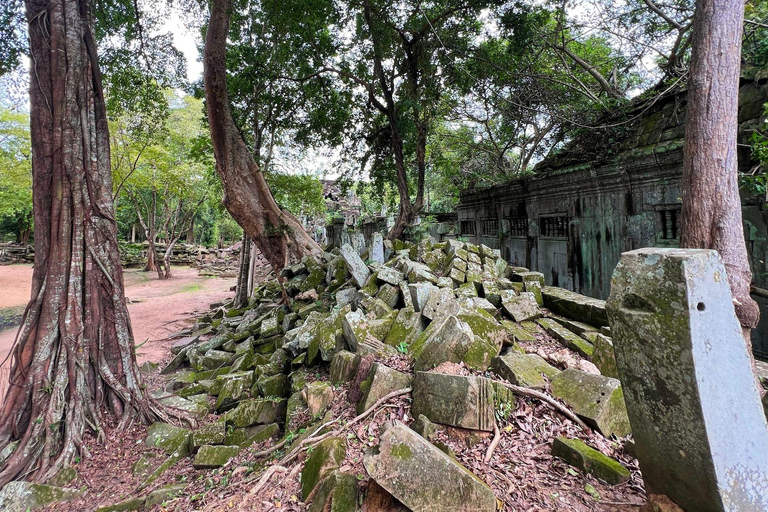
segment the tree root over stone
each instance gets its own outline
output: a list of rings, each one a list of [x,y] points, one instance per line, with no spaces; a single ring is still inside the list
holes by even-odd
[[[390,400],[397,397],[411,393],[412,388],[404,388],[390,393],[377,400],[371,407],[345,424],[336,429],[327,432],[323,434],[318,434],[323,430],[339,422],[338,418],[322,424],[296,447],[273,465],[247,479],[246,482],[251,482],[260,479],[254,489],[243,499],[242,504],[247,502],[255,495],[254,490],[258,491],[264,487],[275,473],[287,471],[286,466],[292,462],[301,452],[315,446],[327,438],[337,436],[357,423],[363,420]],[[285,446],[289,442],[287,438],[268,449],[255,453],[256,458],[267,456]]]

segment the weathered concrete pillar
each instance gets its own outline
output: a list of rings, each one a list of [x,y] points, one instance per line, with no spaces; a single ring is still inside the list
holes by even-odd
[[[751,367],[746,345],[736,318],[722,260],[716,251],[648,248],[624,253],[613,275],[611,295],[607,307],[618,368],[646,490],[650,494],[665,494],[688,512],[728,511],[737,512],[768,511],[768,427]]]

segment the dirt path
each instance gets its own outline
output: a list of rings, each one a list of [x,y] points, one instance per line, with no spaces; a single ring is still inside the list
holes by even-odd
[[[174,280],[158,281],[156,274],[141,272],[136,269],[125,269],[126,295],[130,301],[128,307],[132,322],[135,341],[140,347],[137,351],[139,363],[146,361],[159,361],[167,356],[167,349],[172,342],[167,341],[167,336],[192,324],[192,316],[207,310],[210,304],[232,297],[234,293],[229,290],[237,280],[233,278],[199,277],[196,269],[185,267],[173,267]],[[31,265],[0,266],[0,308],[24,306],[29,298],[32,269]],[[0,363],[4,360],[12,346],[17,329],[0,330]]]
[[[25,306],[29,298],[33,266],[30,264],[20,264],[16,265],[0,265],[0,309],[18,306]]]

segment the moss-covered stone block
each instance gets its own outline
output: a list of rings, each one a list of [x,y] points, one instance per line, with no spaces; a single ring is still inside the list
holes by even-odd
[[[309,415],[307,405],[303,398],[303,394],[300,390],[292,394],[287,400],[286,413],[286,430],[297,431],[311,423],[313,418]]]
[[[524,292],[512,297],[504,297],[502,301],[502,309],[511,319],[518,323],[535,319],[540,317],[541,313],[533,293],[528,292]]]
[[[423,414],[419,414],[415,421],[410,426],[410,428],[426,439],[431,442],[433,441],[437,433],[441,428],[427,417]]]
[[[223,375],[229,374],[232,370],[230,366],[226,366],[212,370],[207,370],[195,373],[195,379],[198,383],[204,380],[213,380],[217,377]]]
[[[147,495],[144,505],[146,508],[150,509],[156,505],[160,505],[165,502],[180,497],[189,484],[183,483],[177,483],[164,486],[154,490]]]
[[[346,455],[346,440],[341,437],[330,437],[317,444],[307,459],[301,473],[301,486],[303,499],[306,499],[315,487],[322,479],[333,471],[339,468]]]
[[[546,331],[549,334],[568,348],[578,353],[583,357],[590,359],[594,351],[593,345],[579,336],[564,327],[552,318],[545,318],[537,321]]]
[[[149,427],[145,443],[149,447],[154,447],[163,449],[168,454],[179,451],[185,455],[189,453],[190,431],[186,429],[165,423],[160,422],[156,422]]]
[[[232,425],[236,427],[247,427],[252,425],[261,424],[277,423],[282,424],[285,420],[285,416],[287,404],[286,399],[268,398],[260,398],[241,401],[237,407],[227,412],[225,416],[225,420],[228,425]]]
[[[454,375],[417,371],[414,378],[412,395],[413,399],[412,414],[417,417],[422,414],[434,422],[473,430],[492,431],[494,424],[494,393],[491,381],[482,377]]]
[[[307,348],[307,364],[314,364],[318,357],[323,361],[328,362],[332,360],[343,336],[343,323],[345,315],[351,312],[351,305],[347,303],[344,307],[335,309],[326,317],[317,323],[314,332],[314,336]]]
[[[363,395],[357,405],[357,410],[358,414],[362,413],[373,405],[378,400],[389,393],[398,390],[410,387],[411,381],[411,376],[393,369],[377,362],[372,365],[366,380],[361,386],[361,390]]]
[[[459,463],[400,422],[396,422],[382,434],[378,452],[367,455],[364,460],[366,471],[378,484],[414,512],[440,511],[477,512],[495,512],[497,503],[493,491],[483,482]]]
[[[389,284],[385,283],[379,289],[378,293],[376,294],[376,298],[380,300],[390,308],[395,309],[400,301],[400,288],[394,285]]]
[[[508,331],[510,336],[509,344],[520,342],[533,342],[537,340],[534,335],[523,328],[520,324],[507,320],[502,320],[501,323]]]
[[[500,339],[491,341],[487,336],[475,335],[470,324],[461,320],[455,316],[447,316],[433,321],[410,346],[409,352],[415,359],[415,370],[420,371],[429,370],[446,361],[457,363],[463,362],[474,370],[483,371],[487,369],[492,358],[498,355],[502,343]],[[471,315],[467,317],[475,324],[481,334],[480,325],[486,325],[481,315]],[[499,336],[505,335],[504,329],[500,326]]]
[[[175,394],[183,398],[186,398],[203,393],[207,393],[208,389],[205,385],[198,382],[195,382],[174,392]]]
[[[321,481],[315,494],[314,499],[308,508],[308,512],[355,512],[359,510],[358,505],[358,485],[357,480],[353,475],[336,470],[328,475]]]
[[[359,310],[346,312],[342,320],[343,332],[344,337],[348,345],[353,351],[357,351],[358,344],[362,343],[365,339],[368,333],[368,329],[369,319]]]
[[[254,373],[251,371],[244,371],[240,372],[229,373],[217,376],[213,379],[214,383],[210,390],[210,395],[219,395],[226,384],[231,381],[242,381],[242,383],[248,387],[252,385]]]
[[[343,350],[335,354],[330,367],[330,380],[333,385],[337,385],[351,381],[354,377],[359,363],[359,358],[355,353]]]
[[[334,395],[332,386],[328,382],[320,381],[315,381],[306,384],[302,392],[304,400],[311,416],[317,416],[326,409],[333,399]]]
[[[265,425],[259,425],[241,428],[229,428],[225,437],[224,444],[229,445],[236,445],[244,448],[254,444],[263,442],[274,436],[280,431],[280,427],[275,423]]]
[[[420,313],[415,311],[411,308],[406,307],[399,310],[386,335],[383,339],[383,343],[390,346],[397,347],[404,343],[409,346],[415,338],[424,330],[424,321]]]
[[[579,469],[585,473],[594,475],[595,477],[612,485],[617,485],[626,482],[630,475],[629,471],[617,461],[590,447],[578,439],[570,439],[563,437],[557,437],[553,443],[551,454],[564,460],[569,464]]]
[[[598,327],[608,326],[608,320],[605,308],[605,301],[585,296],[571,291],[556,287],[545,287],[541,288],[544,299],[544,305],[554,313],[575,320]]]
[[[289,378],[286,374],[280,374],[269,376],[266,375],[262,376],[257,380],[252,389],[252,394],[266,397],[276,397],[280,398],[289,396],[290,387]]]
[[[220,414],[235,407],[240,401],[250,396],[250,388],[253,378],[252,372],[246,372],[236,377],[225,380],[218,394],[216,405],[216,411]],[[223,378],[218,376],[217,380]]]
[[[509,353],[503,356],[496,357],[492,360],[491,368],[494,372],[514,385],[536,389],[546,389],[546,382],[542,374],[550,378],[557,374],[560,370],[550,365],[539,356],[534,354]]]
[[[599,375],[590,374],[576,369],[568,369],[554,376],[551,381],[551,389],[554,396],[563,400],[590,426],[597,429],[606,436],[614,435],[622,437],[630,433],[631,429],[620,382],[616,379]]]
[[[58,487],[53,485],[33,483],[21,481],[7,483],[0,491],[0,510],[11,512],[25,512],[30,510],[44,507],[53,503],[68,501],[76,498],[80,495],[80,491],[70,488]]]
[[[533,293],[536,302],[539,306],[543,306],[543,297],[541,289],[542,289],[542,285],[537,281],[524,281],[524,288],[525,292]]]
[[[211,469],[220,467],[226,464],[232,458],[238,455],[241,449],[239,446],[215,445],[205,445],[200,447],[193,461],[193,466],[197,469]]]
[[[231,365],[234,359],[234,354],[226,351],[211,349],[201,356],[195,358],[191,361],[193,367],[196,371],[211,370]]]
[[[545,287],[545,279],[543,274],[539,272],[526,271],[520,272],[514,270],[510,277],[512,281],[525,283],[531,281],[539,283],[541,287]]]
[[[618,370],[616,362],[613,344],[611,338],[602,334],[598,334],[595,339],[594,348],[592,355],[592,361],[602,374],[609,377],[619,378]]]
[[[218,421],[199,428],[191,433],[191,447],[193,452],[196,452],[202,445],[217,445],[225,443],[226,429],[225,423],[221,421]]]

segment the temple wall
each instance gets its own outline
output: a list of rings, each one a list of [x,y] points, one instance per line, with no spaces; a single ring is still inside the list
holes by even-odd
[[[584,138],[574,140],[570,146],[577,148],[568,154],[569,149],[537,166],[535,175],[490,188],[470,190],[462,193],[458,214],[458,236],[499,249],[510,263],[543,272],[548,285],[559,286],[602,299],[609,296],[611,276],[622,252],[646,246],[671,247],[679,245],[682,160],[685,97],[683,93],[658,102],[653,108],[638,115],[637,121],[623,130],[625,137],[622,143],[600,140],[591,148]],[[768,289],[768,206],[763,198],[743,197],[743,210],[745,233],[756,286]],[[751,168],[748,144],[751,131],[765,119],[761,116],[763,104],[768,103],[768,77],[743,81],[740,105],[740,166],[744,171]],[[755,353],[768,358],[768,300],[755,297],[761,305],[763,321],[754,335]]]

